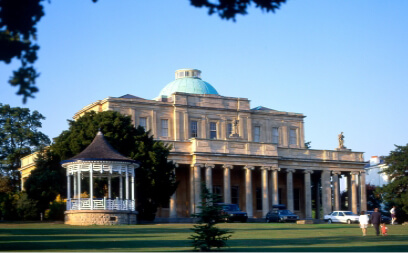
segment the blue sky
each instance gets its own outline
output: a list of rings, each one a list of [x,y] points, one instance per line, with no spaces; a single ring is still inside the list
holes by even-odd
[[[408,144],[408,123],[406,98],[408,93],[408,0],[383,1],[379,0],[289,0],[274,15],[251,7],[247,16],[238,16],[236,22],[222,20],[216,15],[208,16],[206,10],[191,7],[188,0],[154,0],[144,1],[124,0],[120,1],[100,0],[95,4],[90,0],[55,1],[44,1],[46,15],[40,22],[38,28],[38,42],[41,48],[36,66],[41,75],[37,82],[40,92],[25,104],[21,104],[21,97],[14,95],[17,90],[6,83],[13,69],[17,69],[18,61],[8,65],[0,63],[0,103],[37,110],[47,118],[43,123],[43,131],[53,139],[68,127],[67,120],[86,105],[109,96],[115,97],[130,94],[149,99],[156,97],[164,86],[174,79],[174,71],[181,68],[196,68],[202,70],[202,79],[212,84],[221,95],[251,99],[251,107],[262,105],[276,110],[302,113],[307,116],[305,120],[305,139],[311,143],[313,149],[334,149],[338,146],[337,135],[343,131],[345,136],[345,146],[355,151],[365,152],[365,160],[374,155],[388,155],[395,145],[404,145]]]

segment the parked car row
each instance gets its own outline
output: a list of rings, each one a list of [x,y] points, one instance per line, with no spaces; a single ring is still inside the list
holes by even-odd
[[[299,220],[299,216],[287,209],[285,205],[280,204],[278,205],[273,205],[271,210],[267,213],[265,219],[267,223],[272,222],[295,222]],[[237,204],[218,203],[217,205],[221,206],[222,210],[221,212],[227,217],[225,221],[230,222],[238,221],[243,222],[247,222],[248,216],[246,212],[240,210]],[[350,224],[359,222],[359,215],[355,214],[350,211],[334,211],[329,214],[324,216],[324,221],[330,224],[333,223],[345,223]],[[389,217],[382,215],[382,222],[390,223],[391,219]],[[374,211],[367,211],[367,215],[371,215]]]

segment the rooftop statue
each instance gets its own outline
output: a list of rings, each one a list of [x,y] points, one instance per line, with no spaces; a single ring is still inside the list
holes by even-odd
[[[338,135],[339,147],[337,148],[341,149],[345,149],[346,147],[344,145],[344,138],[345,138],[343,134],[343,132],[342,132]]]

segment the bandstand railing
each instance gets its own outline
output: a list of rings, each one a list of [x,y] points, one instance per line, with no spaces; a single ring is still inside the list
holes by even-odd
[[[67,203],[67,210],[118,210],[131,211],[135,211],[135,200],[119,199],[120,198],[112,199],[102,198],[96,199],[86,198],[82,198],[80,199],[68,199],[66,203]]]

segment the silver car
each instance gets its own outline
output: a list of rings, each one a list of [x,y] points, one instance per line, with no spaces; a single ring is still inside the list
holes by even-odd
[[[354,223],[358,223],[359,221],[359,215],[357,215],[350,211],[333,211],[333,212],[329,214],[324,216],[324,220],[328,222],[329,224],[335,222],[345,223],[349,224]]]

